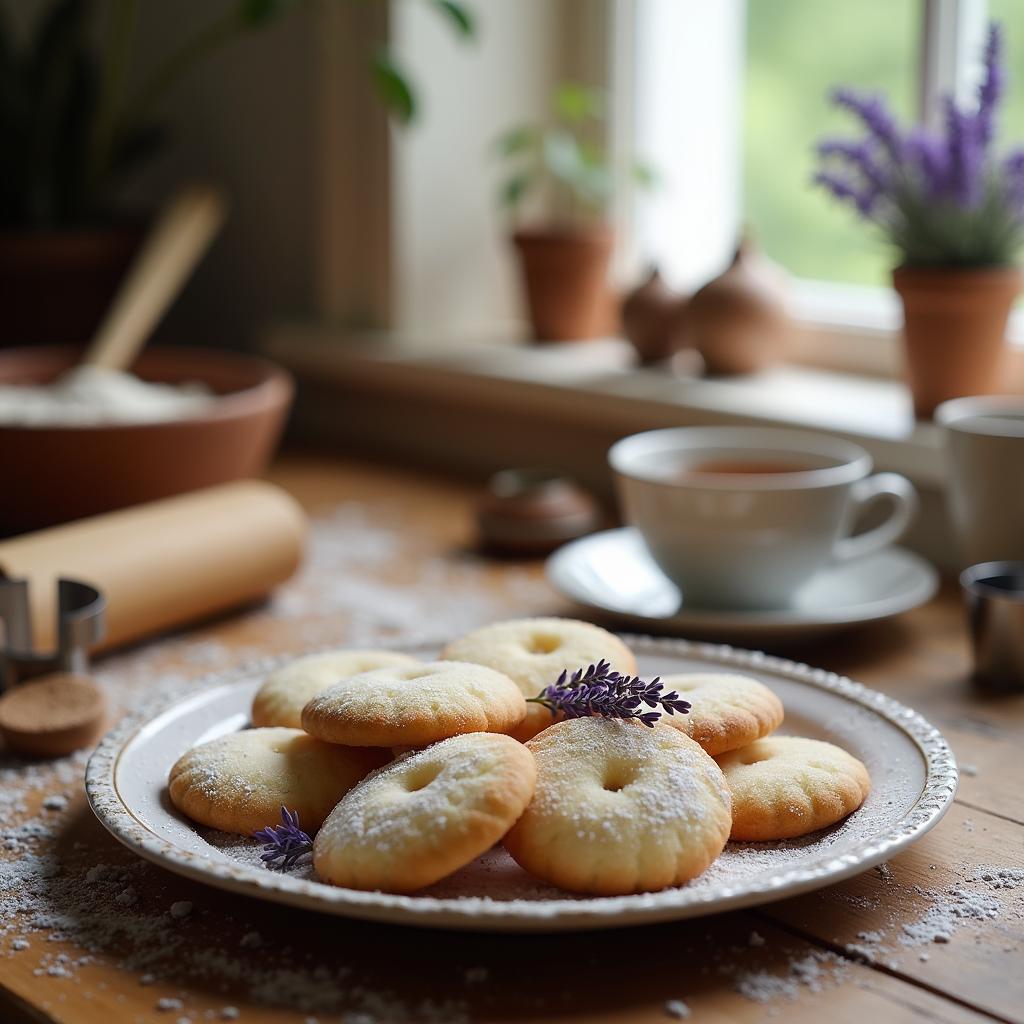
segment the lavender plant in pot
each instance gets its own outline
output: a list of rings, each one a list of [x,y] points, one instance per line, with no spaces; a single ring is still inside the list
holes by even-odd
[[[826,139],[817,147],[822,164],[814,180],[880,230],[899,256],[892,278],[904,308],[905,373],[918,418],[929,418],[938,404],[952,397],[989,393],[1000,389],[1007,319],[1023,280],[1015,258],[1024,239],[1024,146],[1001,154],[995,148],[996,114],[1005,89],[1002,32],[995,23],[989,29],[985,49],[984,74],[973,103],[967,106],[945,98],[943,128],[934,132],[921,127],[902,131],[881,98],[860,95],[842,87],[833,93],[833,103],[857,116],[866,132],[860,140]]]
[[[498,137],[498,150],[507,167],[499,198],[512,223],[512,240],[519,258],[534,338],[540,341],[579,340],[606,334],[615,327],[616,310],[608,285],[608,267],[615,237],[605,217],[615,182],[614,170],[601,142],[604,117],[604,96],[598,91],[568,82],[555,89],[549,121],[516,126]],[[626,168],[640,186],[653,182],[653,172],[639,163]]]

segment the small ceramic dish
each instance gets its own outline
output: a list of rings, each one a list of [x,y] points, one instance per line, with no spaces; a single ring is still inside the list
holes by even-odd
[[[600,898],[573,896],[532,879],[498,847],[443,881],[413,896],[351,890],[320,883],[308,867],[287,874],[261,866],[255,841],[208,833],[181,817],[166,797],[167,770],[183,752],[198,743],[247,727],[252,696],[269,669],[287,658],[203,682],[194,694],[154,714],[140,711],[104,739],[87,765],[86,788],[91,807],[104,826],[129,849],[167,869],[216,887],[274,902],[345,916],[417,926],[465,930],[546,931],[619,927],[698,916],[760,904],[830,885],[882,862],[924,835],[948,809],[956,792],[957,771],[948,743],[921,716],[887,697],[834,674],[757,653],[677,641],[625,637],[638,657],[640,675],[704,671],[736,671],[751,674],[775,690],[786,706],[785,732],[836,742],[866,763],[872,777],[872,790],[863,806],[838,826],[797,840],[758,844],[731,844],[707,872],[683,886],[652,893]],[[417,656],[432,657],[433,651],[411,649]]]

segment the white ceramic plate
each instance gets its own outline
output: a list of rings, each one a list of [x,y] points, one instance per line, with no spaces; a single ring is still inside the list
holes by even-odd
[[[754,640],[814,635],[886,619],[921,605],[933,597],[940,583],[937,571],[921,557],[895,546],[825,569],[796,594],[792,608],[770,611],[715,611],[688,607],[679,589],[659,570],[635,528],[620,528],[596,533],[564,545],[547,562],[547,576],[554,588],[577,603],[626,628],[681,635]]]
[[[169,805],[165,783],[170,766],[185,750],[202,741],[246,727],[251,698],[270,665],[212,679],[200,691],[152,716],[140,715],[123,723],[103,740],[88,764],[85,789],[96,816],[115,837],[140,855],[172,871],[206,883],[254,897],[340,915],[412,925],[471,930],[559,930],[623,926],[703,915],[763,903],[829,885],[878,864],[923,835],[937,822],[953,800],[957,783],[956,763],[944,738],[916,713],[877,692],[831,673],[761,654],[681,641],[626,637],[637,654],[642,676],[723,668],[754,674],[778,693],[787,708],[784,732],[832,740],[866,762],[874,785],[865,805],[839,826],[804,839],[768,844],[731,844],[708,872],[684,886],[656,893],[617,897],[576,897],[532,880],[498,847],[449,878],[418,895],[404,896],[331,887],[316,881],[309,870],[285,874],[258,865],[256,844],[241,840],[232,847],[196,829]]]

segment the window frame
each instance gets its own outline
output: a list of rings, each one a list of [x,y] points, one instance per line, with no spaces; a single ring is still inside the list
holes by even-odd
[[[742,115],[735,94],[741,92],[744,55],[746,0],[719,0],[715,5],[698,0],[627,0],[613,8],[612,52],[609,56],[610,78],[617,116],[612,139],[614,145],[642,154],[656,166],[673,155],[658,129],[656,95],[698,95],[704,116],[696,127],[719,126],[708,138],[700,135],[702,151],[713,165],[734,160],[727,199],[712,187],[710,201],[699,173],[684,167],[668,183],[672,192],[700,198],[702,210],[695,223],[717,225],[695,235],[704,258],[687,260],[675,283],[684,288],[696,287],[725,264],[741,223]],[[794,355],[798,360],[830,369],[889,377],[899,373],[900,361],[897,339],[902,314],[892,289],[797,278],[793,285],[793,307],[800,329]],[[936,128],[942,119],[942,98],[951,94],[961,100],[975,88],[981,72],[979,57],[987,18],[987,0],[920,0],[922,11],[918,56],[918,116],[922,123]],[[625,238],[617,273],[622,281],[641,274],[644,255],[659,248],[649,223],[658,217],[656,204],[646,202],[628,180],[620,182],[622,197],[617,212]],[[722,75],[733,78],[733,92],[707,84],[697,92],[693,70],[684,59],[659,63],[649,41],[672,38],[671,18],[685,19],[691,36],[700,38]],[[1024,309],[1012,313],[1008,335],[1012,344],[1024,348]],[[683,217],[685,200],[661,220],[693,224]],[[684,111],[684,124],[674,126],[680,137],[688,137]],[[1017,351],[1014,360],[1024,363],[1024,351]],[[722,31],[732,32],[732,39],[722,40]]]

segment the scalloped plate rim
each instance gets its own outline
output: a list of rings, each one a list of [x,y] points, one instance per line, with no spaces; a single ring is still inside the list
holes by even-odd
[[[130,714],[102,740],[87,762],[85,785],[89,805],[99,821],[119,842],[143,858],[177,874],[246,896],[352,918],[423,927],[475,931],[554,931],[636,926],[740,909],[812,891],[859,874],[893,856],[928,832],[950,808],[957,790],[958,772],[948,741],[918,713],[883,694],[837,674],[759,652],[713,644],[625,634],[624,639],[639,654],[698,658],[737,668],[760,669],[836,693],[879,715],[909,738],[920,752],[925,768],[924,787],[900,823],[877,836],[868,845],[828,862],[780,870],[767,881],[730,894],[686,899],[687,887],[625,896],[523,901],[500,901],[471,897],[438,898],[330,888],[283,874],[231,863],[220,865],[182,849],[147,826],[122,799],[116,784],[117,763],[125,749],[164,715],[189,703],[209,701],[218,693],[300,655],[292,652],[196,680],[194,691],[175,699],[154,701]],[[413,650],[425,645],[408,643],[378,645]]]

